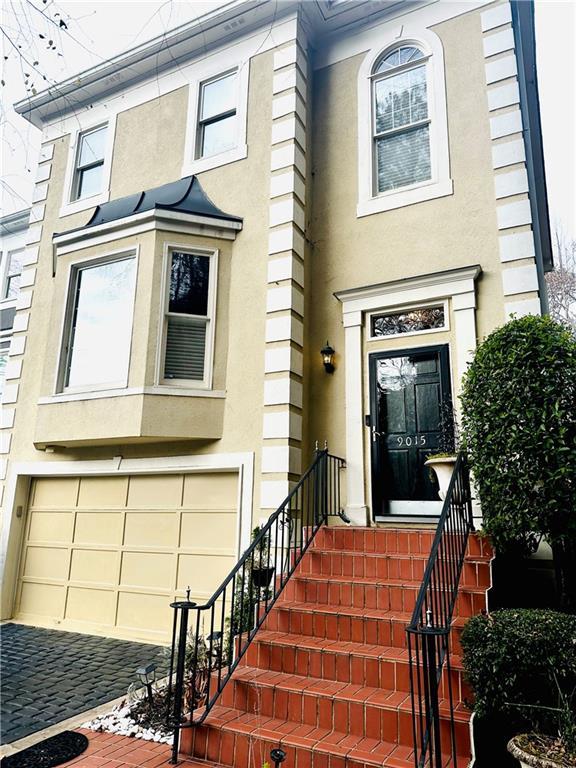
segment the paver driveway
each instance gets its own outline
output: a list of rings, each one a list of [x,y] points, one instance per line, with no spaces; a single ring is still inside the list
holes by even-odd
[[[135,670],[144,663],[155,662],[159,678],[166,670],[166,658],[159,646],[19,625],[9,623],[0,626],[1,660],[1,726],[0,743],[7,744],[119,697],[125,693],[129,685],[136,680]]]

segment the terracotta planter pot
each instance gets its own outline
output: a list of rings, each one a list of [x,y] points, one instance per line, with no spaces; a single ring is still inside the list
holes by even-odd
[[[570,768],[574,764],[570,762],[558,762],[545,756],[536,756],[525,751],[518,743],[520,736],[516,736],[509,741],[507,746],[508,752],[518,759],[522,768]]]
[[[438,495],[441,500],[445,499],[448,489],[456,461],[457,456],[450,456],[436,457],[432,456],[425,461],[425,466],[432,468],[436,475],[439,485]]]

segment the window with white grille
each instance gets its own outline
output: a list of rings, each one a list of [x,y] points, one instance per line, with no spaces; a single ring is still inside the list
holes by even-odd
[[[165,303],[163,378],[164,383],[183,384],[187,386],[199,386],[208,387],[210,384],[213,324],[213,317],[216,270],[216,254],[191,251],[173,250],[168,255],[167,293]]]
[[[418,47],[411,45],[402,45],[384,55],[376,64],[372,73],[374,180],[377,194],[431,180],[430,124],[428,97],[427,57]]]

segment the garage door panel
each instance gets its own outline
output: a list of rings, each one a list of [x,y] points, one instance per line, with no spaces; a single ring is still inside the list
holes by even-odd
[[[34,546],[28,546],[25,555],[25,560],[23,573],[24,577],[36,579],[43,579],[66,580],[68,577],[69,563],[69,551],[66,549],[56,548],[45,546],[40,547]]]
[[[173,589],[174,575],[174,558],[171,552],[164,554],[148,552],[124,552],[122,556],[121,581],[122,586],[128,585],[168,590]]]
[[[100,509],[108,507],[123,507],[126,505],[129,479],[128,477],[90,477],[80,479],[78,502],[78,508]]]
[[[182,506],[189,509],[197,508],[202,509],[223,509],[231,506],[236,508],[238,474],[234,473],[206,473],[204,474],[192,474],[184,476],[184,490]]]
[[[238,515],[238,473],[217,473],[203,472],[193,475],[138,475],[121,477],[41,478],[34,480],[22,554],[17,616],[28,622],[87,632],[96,631],[130,639],[169,641],[172,626],[170,603],[184,595],[189,585],[194,601],[204,604],[237,561]]]
[[[87,622],[102,625],[113,625],[115,621],[116,603],[116,592],[112,590],[107,590],[77,587],[69,587],[67,596],[65,618],[74,621]]]
[[[154,508],[167,509],[180,508],[182,501],[182,491],[183,479],[182,475],[172,475],[158,476],[143,475],[130,477],[127,508]]]
[[[20,601],[20,613],[23,615],[56,618],[60,618],[63,614],[66,589],[64,586],[38,583],[26,581],[22,583]]]
[[[68,508],[75,507],[77,501],[79,481],[78,478],[45,478],[34,483],[34,492],[32,498],[32,506],[37,507],[61,507]]]
[[[91,582],[101,584],[116,584],[118,577],[118,562],[119,556],[117,552],[112,550],[99,550],[75,549],[72,554],[72,559],[70,573],[70,580],[78,582]]]
[[[119,592],[118,599],[117,624],[120,628],[128,630],[144,630],[166,634],[166,629],[171,625],[172,611],[165,596],[131,592]]]
[[[190,585],[193,591],[200,584],[210,595],[214,592],[235,564],[235,557],[224,557],[216,555],[180,554],[178,561],[178,567],[177,590],[184,590]]]
[[[37,511],[31,510],[30,513],[28,535],[28,542],[33,543],[47,541],[55,543],[71,543],[74,529],[74,514],[72,511],[66,512],[53,512]]]
[[[180,542],[180,547],[188,549],[210,549],[235,551],[237,534],[236,527],[236,515],[235,510],[225,510],[221,511],[182,511],[182,518]]]
[[[95,511],[79,511],[76,515],[76,522],[74,536],[74,544],[88,544],[108,546],[120,546],[122,542],[122,537],[124,513],[121,510],[113,512]]]
[[[177,511],[127,511],[124,536],[124,545],[129,547],[136,546],[166,547],[174,550],[178,545],[178,529],[179,517]]]

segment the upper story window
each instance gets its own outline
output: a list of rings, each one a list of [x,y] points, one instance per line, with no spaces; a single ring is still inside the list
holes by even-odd
[[[216,253],[186,252],[179,250],[171,250],[168,255],[167,295],[165,301],[163,379],[165,383],[192,385],[210,386],[216,279]]]
[[[106,143],[107,126],[101,126],[96,129],[84,132],[79,135],[74,174],[72,194],[72,201],[94,196],[102,191]]]
[[[427,86],[426,55],[416,46],[401,46],[386,54],[377,64],[372,75],[373,91],[374,157],[375,167],[375,192],[380,193],[431,179],[430,134]]]
[[[116,257],[72,266],[64,336],[63,363],[60,379],[60,390],[101,389],[126,386],[127,382],[132,331],[132,322],[136,267],[136,257],[132,254],[126,257]]]
[[[233,71],[201,84],[198,117],[198,131],[196,157],[201,158],[208,157],[225,152],[235,147],[237,142],[237,72]]]
[[[2,263],[2,268],[0,273],[2,277],[2,287],[1,300],[16,299],[20,290],[21,275],[23,266],[22,261],[24,254],[24,249],[18,249],[13,251],[8,251],[5,256],[5,263]]]
[[[407,36],[402,42],[396,39],[396,28],[390,27],[380,38],[378,47],[368,52],[360,67],[358,75],[358,217],[373,214],[452,194],[453,188],[450,172],[443,47],[440,39],[432,30],[425,28],[404,29]]]

